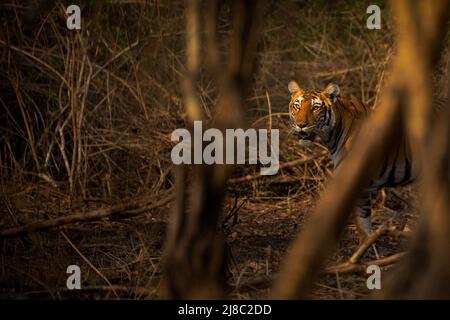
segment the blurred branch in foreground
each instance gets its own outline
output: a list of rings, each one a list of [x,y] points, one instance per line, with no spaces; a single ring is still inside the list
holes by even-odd
[[[176,203],[165,253],[165,284],[166,296],[173,298],[219,298],[224,296],[226,291],[226,249],[223,237],[218,228],[225,192],[225,186],[231,168],[224,165],[195,165],[188,172],[187,167],[179,166],[176,173]],[[208,68],[219,89],[219,96],[216,108],[215,127],[220,129],[241,127],[244,123],[246,88],[252,74],[256,48],[259,7],[255,1],[234,1],[233,6],[233,30],[230,41],[231,51],[227,67],[221,65],[222,60],[219,56],[219,45],[216,31],[221,4],[216,1],[211,1],[205,19],[205,24],[208,30],[206,35]],[[189,121],[201,120],[200,106],[195,96],[195,81],[200,69],[200,3],[194,0],[187,2],[186,18],[187,22],[187,65],[188,73],[185,79],[185,100]],[[189,196],[185,195],[189,188]],[[187,179],[189,173],[191,179]]]
[[[387,288],[381,295],[386,298],[427,299],[450,299],[450,203],[450,129],[449,125],[450,109],[448,103],[450,96],[450,87],[448,88],[447,101],[439,111],[439,117],[434,119],[431,88],[431,72],[443,46],[449,21],[450,1],[433,1],[414,3],[410,1],[393,1],[393,7],[398,16],[398,29],[403,30],[414,30],[414,32],[405,32],[400,35],[401,48],[405,61],[403,70],[409,92],[407,96],[408,111],[406,121],[412,142],[417,149],[417,154],[422,164],[421,188],[423,199],[421,210],[422,220],[412,244],[411,253],[403,260],[387,282]],[[417,24],[415,17],[421,15],[421,24]]]

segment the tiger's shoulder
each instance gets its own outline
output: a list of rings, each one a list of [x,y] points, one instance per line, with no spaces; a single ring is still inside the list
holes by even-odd
[[[341,111],[346,113],[347,114],[357,118],[363,118],[370,114],[372,110],[368,107],[368,105],[359,100],[355,98],[346,99],[344,98],[338,97],[335,102],[335,109],[337,112]]]

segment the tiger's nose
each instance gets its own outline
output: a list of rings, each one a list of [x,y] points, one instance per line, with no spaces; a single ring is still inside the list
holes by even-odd
[[[306,128],[307,127],[307,123],[305,122],[301,122],[303,123],[299,123],[298,126],[302,129]]]

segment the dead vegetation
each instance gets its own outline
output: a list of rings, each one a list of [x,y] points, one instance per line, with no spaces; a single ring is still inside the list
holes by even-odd
[[[197,115],[186,105],[186,87],[197,90],[196,105],[205,120],[212,123],[220,85],[214,66],[205,72],[196,62],[185,61],[187,33],[184,2],[163,1],[128,4],[89,2],[82,6],[83,24],[80,33],[65,29],[65,6],[59,3],[53,7],[38,7],[40,2],[3,1],[1,7],[0,66],[0,172],[1,179],[0,220],[0,293],[7,297],[117,299],[161,298],[162,258],[169,215],[174,209],[175,169],[170,160],[170,134],[174,129],[187,126]],[[289,80],[296,79],[307,88],[319,88],[332,81],[340,85],[343,96],[353,96],[373,106],[387,76],[394,48],[392,25],[389,10],[383,10],[383,32],[365,30],[365,5],[338,1],[328,5],[306,1],[271,1],[263,6],[255,73],[245,77],[247,85],[245,123],[252,128],[280,128],[280,173],[275,177],[260,177],[258,167],[237,166],[223,191],[224,215],[215,217],[225,236],[229,296],[236,298],[268,298],[272,293],[268,288],[274,275],[278,272],[289,245],[309,217],[332,172],[325,150],[318,145],[310,150],[301,149],[289,128],[287,113],[288,93],[286,87]],[[357,237],[352,225],[346,227],[333,254],[327,260],[328,268],[314,285],[313,297],[329,299],[365,298],[370,293],[365,284],[364,265],[371,261],[391,257],[382,270],[388,270],[406,248],[405,241],[415,227],[417,192],[414,185],[398,190],[399,197],[391,195],[385,203],[375,198],[375,225],[379,227],[377,245],[379,257],[369,250],[364,256],[355,256]],[[232,32],[230,21],[232,6],[225,3],[217,18],[217,36],[226,40]],[[81,265],[83,290],[75,292],[66,289],[66,267],[72,264]],[[395,232],[389,221],[393,210],[402,210],[407,216],[406,233]],[[225,40],[218,49],[228,54],[229,43]],[[204,56],[205,47],[189,48]],[[186,74],[194,75],[187,85],[182,80]],[[348,265],[348,259],[362,264]]]

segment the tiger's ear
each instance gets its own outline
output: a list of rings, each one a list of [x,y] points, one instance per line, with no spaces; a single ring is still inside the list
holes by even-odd
[[[291,94],[292,95],[293,95],[300,91],[301,93],[301,89],[300,87],[296,81],[292,80],[293,81],[290,81],[288,85],[288,89]]]
[[[331,100],[334,101],[336,97],[338,97],[340,93],[340,89],[339,88],[336,84],[330,83],[323,91],[322,93]]]

